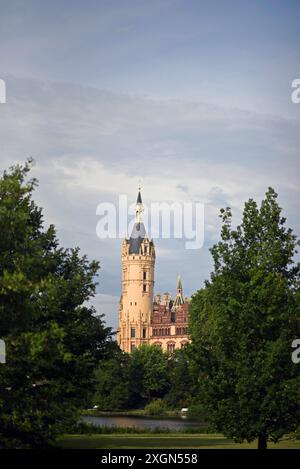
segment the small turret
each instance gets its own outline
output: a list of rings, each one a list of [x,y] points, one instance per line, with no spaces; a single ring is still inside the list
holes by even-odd
[[[162,304],[168,308],[169,306],[169,302],[170,304],[171,297],[170,293],[167,292],[163,294],[162,300]]]
[[[156,294],[154,300],[156,304],[161,304],[161,296],[160,294]]]

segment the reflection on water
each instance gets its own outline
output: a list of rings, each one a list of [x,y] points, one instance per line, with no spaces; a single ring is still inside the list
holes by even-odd
[[[181,430],[187,428],[198,428],[201,424],[198,422],[190,420],[186,418],[182,419],[181,418],[171,419],[162,419],[142,417],[126,416],[104,416],[98,417],[88,416],[84,416],[83,421],[90,423],[96,426],[106,426],[129,427],[135,427],[143,429],[166,428],[173,430]]]

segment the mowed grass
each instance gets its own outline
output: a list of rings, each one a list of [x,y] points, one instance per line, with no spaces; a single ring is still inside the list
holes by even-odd
[[[209,449],[257,449],[257,442],[249,443],[238,444],[227,438],[219,434],[169,434],[165,435],[141,434],[106,434],[96,435],[64,435],[59,438],[58,443],[59,447],[66,449],[130,449],[134,448],[169,449],[194,449],[198,448]],[[267,448],[274,449],[300,449],[300,440],[284,439],[277,444],[269,443]]]

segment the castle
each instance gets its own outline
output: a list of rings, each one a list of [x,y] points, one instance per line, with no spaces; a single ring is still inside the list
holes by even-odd
[[[130,238],[122,241],[122,291],[119,309],[119,325],[117,333],[117,340],[122,350],[129,353],[142,344],[154,344],[159,346],[165,351],[171,352],[186,345],[189,341],[188,334],[188,322],[189,300],[183,297],[182,282],[179,275],[177,285],[177,292],[173,301],[169,293],[154,295],[155,246],[153,240],[148,239],[142,217],[144,208],[142,203],[141,190],[139,189],[137,197],[135,223]]]

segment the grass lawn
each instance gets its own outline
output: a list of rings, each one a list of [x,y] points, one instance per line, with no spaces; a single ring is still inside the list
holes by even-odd
[[[215,449],[238,449],[245,448],[254,450],[257,446],[256,442],[250,444],[246,443],[241,444],[237,444],[219,434],[167,434],[163,435],[143,434],[104,434],[102,435],[64,435],[59,438],[58,444],[61,448],[68,449],[127,449],[131,448],[182,449],[202,448]],[[276,444],[269,443],[268,448],[289,449],[300,449],[300,440],[295,440],[285,439]]]

